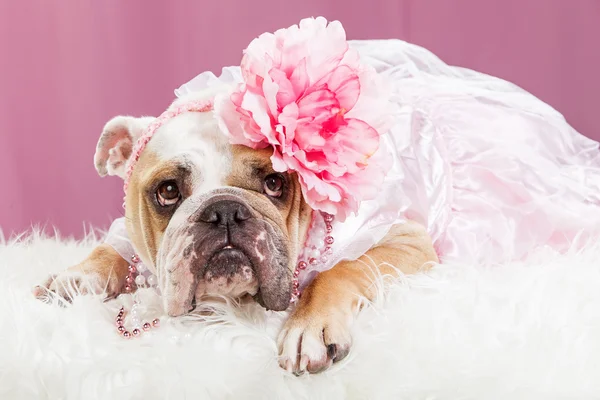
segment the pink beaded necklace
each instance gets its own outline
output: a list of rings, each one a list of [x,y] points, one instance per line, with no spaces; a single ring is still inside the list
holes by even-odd
[[[312,269],[317,269],[320,264],[325,264],[328,260],[329,256],[333,253],[332,246],[335,240],[331,234],[333,228],[332,223],[335,216],[322,212],[317,213],[313,211],[307,237],[304,246],[304,250],[300,257],[293,274],[293,284],[292,301],[296,301],[300,297],[301,291],[299,278],[301,274],[306,274]]]
[[[125,320],[127,313],[124,306],[121,306],[115,320],[117,331],[123,337],[127,339],[140,336],[143,331],[149,331],[152,327],[156,328],[160,326],[160,320],[157,318],[153,319],[151,323],[146,321],[142,322],[139,318],[138,309],[139,303],[135,300],[130,313],[131,315],[131,322],[133,326],[131,330],[127,330],[124,325]],[[156,278],[154,275],[150,275],[147,280],[144,276],[140,274],[137,267],[140,261],[139,257],[136,255],[131,256],[131,263],[128,267],[128,274],[126,278],[125,289],[127,293],[132,293],[134,283],[138,288],[146,286],[151,287],[156,287]]]

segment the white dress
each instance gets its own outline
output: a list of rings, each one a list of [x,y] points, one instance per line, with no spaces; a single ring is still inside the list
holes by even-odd
[[[550,246],[560,251],[567,249],[577,237],[598,238],[600,231],[600,154],[597,143],[577,133],[557,111],[525,91],[505,81],[462,68],[448,66],[425,49],[398,40],[350,41],[351,45],[359,51],[364,61],[374,66],[392,88],[394,102],[398,105],[394,126],[384,137],[380,149],[393,157],[394,163],[377,198],[362,203],[358,213],[342,223],[333,223],[333,256],[301,276],[302,286],[306,285],[316,273],[331,268],[342,259],[356,259],[384,237],[392,225],[412,219],[426,226],[442,262],[451,260],[465,263],[494,264],[521,258],[538,246]],[[226,67],[219,78],[209,72],[200,75],[175,91],[178,97],[222,82],[241,81],[239,67]]]

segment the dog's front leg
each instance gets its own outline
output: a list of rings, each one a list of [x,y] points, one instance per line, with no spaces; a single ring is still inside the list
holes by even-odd
[[[352,341],[350,331],[361,296],[372,301],[377,292],[377,286],[373,281],[379,277],[389,275],[397,276],[399,271],[403,273],[413,273],[432,262],[437,262],[437,257],[430,238],[422,226],[410,221],[404,224],[394,226],[385,238],[356,261],[346,261],[338,264],[330,270],[320,273],[303,292],[298,304],[279,336],[278,343],[281,366],[288,371],[300,374],[305,372],[316,373],[328,368],[335,362],[342,360],[349,352]]]
[[[119,255],[113,247],[107,244],[101,244],[94,249],[87,258],[80,263],[58,274],[51,275],[40,285],[34,286],[33,295],[42,300],[46,299],[48,295],[57,295],[70,301],[74,295],[90,293],[104,294],[109,298],[114,297],[121,293],[125,285],[125,280],[128,274],[129,263]]]

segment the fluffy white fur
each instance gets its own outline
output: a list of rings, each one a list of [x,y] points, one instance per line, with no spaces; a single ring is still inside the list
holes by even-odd
[[[214,305],[218,313],[204,322],[188,319],[164,320],[161,328],[145,338],[126,341],[115,334],[114,317],[120,302],[129,303],[130,297],[106,303],[92,297],[78,297],[71,306],[47,305],[33,299],[30,289],[50,272],[59,271],[83,258],[96,242],[92,237],[79,243],[34,235],[0,245],[0,399],[200,399],[204,398],[405,399],[599,399],[600,393],[600,245],[588,246],[586,250],[561,256],[547,250],[538,252],[526,262],[489,268],[461,265],[440,265],[428,274],[401,278],[384,299],[362,312],[354,329],[354,347],[347,359],[321,375],[294,377],[277,366],[275,338],[285,313],[266,313],[256,305]],[[150,317],[158,311],[158,299],[148,291],[142,293]]]

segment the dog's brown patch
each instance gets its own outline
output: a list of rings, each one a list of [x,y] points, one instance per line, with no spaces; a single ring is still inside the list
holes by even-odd
[[[176,181],[183,198],[189,196],[191,188],[189,177],[190,171],[180,162],[172,160],[160,160],[157,154],[153,153],[150,149],[146,149],[142,154],[131,177],[126,198],[126,222],[129,235],[134,246],[138,251],[141,258],[150,266],[155,266],[157,252],[163,236],[175,209],[163,209],[157,204],[156,191],[161,182],[172,180]]]

